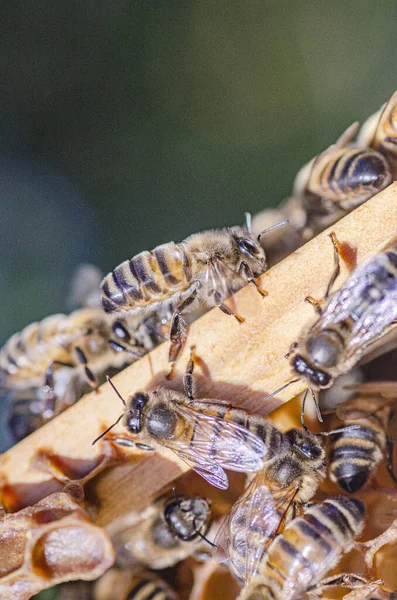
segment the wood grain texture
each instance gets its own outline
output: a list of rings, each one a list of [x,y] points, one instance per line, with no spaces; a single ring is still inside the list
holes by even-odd
[[[190,344],[195,344],[198,358],[196,369],[197,397],[220,398],[264,415],[306,388],[302,382],[294,384],[270,402],[263,402],[267,395],[291,379],[290,367],[284,356],[303,328],[315,319],[313,308],[303,301],[307,295],[322,300],[333,266],[333,252],[328,233],[334,231],[351,266],[357,258],[358,264],[397,239],[397,182],[282,261],[262,276],[261,285],[270,293],[264,300],[250,284],[227,301],[246,319],[241,325],[217,309],[208,312],[190,326],[187,346],[178,362],[174,379],[166,383],[168,342],[164,343],[149,354],[116,376],[114,382],[123,395],[160,384],[180,390]],[[91,441],[120,415],[122,405],[108,385],[100,387],[100,392],[87,395],[75,405],[4,454],[0,464],[0,480],[11,486],[36,486],[38,498],[51,484],[51,474],[32,468],[37,452],[44,449],[63,457],[83,469],[97,461],[101,451],[100,444],[92,446]],[[129,509],[144,506],[166,485],[188,468],[172,453],[164,450],[162,456],[130,450],[125,452],[131,460],[98,476],[93,484],[97,498],[97,522],[104,524]],[[350,268],[344,263],[336,288],[346,279]],[[116,431],[122,431],[121,424]]]

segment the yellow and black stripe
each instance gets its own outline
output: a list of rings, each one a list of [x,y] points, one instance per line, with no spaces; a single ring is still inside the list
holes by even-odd
[[[297,588],[305,581],[306,589],[319,583],[326,573],[337,564],[342,554],[349,549],[354,539],[360,533],[364,519],[364,504],[360,500],[342,497],[328,499],[321,504],[312,506],[306,509],[302,517],[294,519],[286,527],[283,533],[276,538],[269,547],[259,567],[258,574],[261,580],[261,593],[259,597],[255,588],[243,597],[249,600],[260,597],[266,599],[281,600],[284,596],[284,590],[296,584]]]
[[[391,182],[391,175],[389,167],[384,157],[380,153],[370,149],[346,148],[330,152],[327,160],[323,162],[320,157],[318,174],[315,168],[308,184],[308,191],[336,203],[351,198],[354,203],[358,198],[364,201],[377,193]]]
[[[171,296],[176,293],[185,291],[191,283],[193,277],[189,258],[182,245],[171,242],[157,247],[150,252],[145,251],[122,263],[104,278],[101,284],[102,296],[102,306],[106,312],[144,308],[153,303],[164,301]]]
[[[135,581],[124,600],[175,600],[175,597],[168,586],[164,582],[157,578],[149,577],[143,577],[136,581]]]

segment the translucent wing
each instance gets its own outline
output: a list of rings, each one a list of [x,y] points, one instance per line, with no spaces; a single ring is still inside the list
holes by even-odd
[[[286,514],[296,492],[296,488],[290,487],[275,497],[266,484],[264,475],[259,474],[254,479],[243,495],[235,504],[226,518],[216,536],[215,543],[218,547],[215,557],[222,563],[226,555],[234,572],[242,581],[246,585],[257,572],[262,558],[266,551],[268,546],[281,529]]]
[[[216,464],[225,469],[240,472],[256,472],[264,467],[264,458],[268,450],[263,442],[258,436],[239,424],[226,420],[221,417],[210,415],[186,406],[178,405],[177,411],[194,427],[193,437],[184,446],[182,442],[177,442],[177,450],[187,452],[191,449],[194,453],[212,464]]]
[[[397,381],[374,381],[370,382],[366,382],[353,385],[346,387],[359,393],[371,395],[379,395],[385,398],[393,399],[397,399]]]
[[[209,415],[188,406],[178,404],[176,409],[181,415],[193,428],[193,434],[185,440],[164,440],[164,445],[171,449],[194,470],[215,486],[225,490],[228,486],[228,481],[224,469],[241,472],[254,472],[259,470],[264,466],[263,458],[267,450],[262,440],[257,436],[238,424],[224,420],[220,417]]]
[[[320,318],[313,327],[311,331],[318,331],[333,323],[338,323],[352,318],[353,324],[345,352],[346,359],[362,349],[384,333],[386,328],[397,318],[397,277],[388,277],[388,259],[386,253],[380,253],[358,267],[343,286],[332,297]]]
[[[223,468],[218,465],[212,464],[204,459],[205,458],[195,453],[193,450],[189,449],[184,451],[174,448],[172,448],[177,455],[201,476],[214,486],[223,489],[228,489],[228,478]],[[171,445],[167,446],[171,448]]]

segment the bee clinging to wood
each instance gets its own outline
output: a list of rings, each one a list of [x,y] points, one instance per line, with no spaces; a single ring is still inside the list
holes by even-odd
[[[374,149],[385,157],[391,170],[393,179],[397,177],[397,92],[394,93],[386,104],[363,124],[358,136],[358,144],[365,147],[369,147]]]
[[[256,575],[241,593],[238,600],[298,600],[307,594],[317,596],[324,588],[339,586],[367,589],[370,584],[358,574],[337,574],[324,579],[327,572],[336,566],[342,555],[350,550],[361,531],[364,523],[364,504],[360,500],[342,497],[335,497],[325,500],[322,504],[312,505],[305,509],[303,516],[293,520],[287,525],[282,534],[278,535],[273,541],[259,563]]]
[[[150,252],[145,251],[122,263],[104,278],[101,285],[102,293],[102,304],[105,312],[112,313],[122,311],[137,312],[158,310],[165,305],[171,305],[173,309],[169,335],[171,342],[169,358],[174,363],[186,338],[185,324],[181,315],[193,306],[196,301],[200,301],[210,307],[217,306],[226,314],[234,316],[240,323],[244,320],[223,301],[243,286],[246,282],[251,282],[262,296],[268,295],[259,285],[256,280],[266,269],[266,257],[262,248],[251,232],[249,222],[247,227],[235,227],[206,231],[191,235],[178,245],[172,242],[157,247]]]
[[[200,550],[201,546],[198,542],[210,543],[205,536],[210,526],[211,504],[209,500],[199,497],[187,498],[178,496],[174,489],[174,496],[170,498],[163,497],[147,507],[144,511],[131,512],[112,522],[107,529],[115,549],[117,566],[128,567],[140,564],[153,569],[162,569],[172,566],[177,563]]]
[[[263,421],[263,439],[268,450],[266,456],[267,461],[263,470],[256,474],[244,493],[237,501],[224,521],[216,537],[215,543],[218,547],[217,556],[223,562],[225,555],[235,575],[246,585],[257,572],[258,566],[266,549],[276,535],[282,531],[286,524],[299,513],[303,504],[308,502],[315,494],[319,485],[325,479],[325,451],[318,437],[310,432],[295,428],[283,434],[270,423]]]
[[[213,485],[222,489],[228,489],[228,480],[224,469],[240,472],[254,472],[263,468],[263,458],[267,450],[260,436],[262,425],[262,418],[251,416],[244,410],[234,408],[222,401],[210,399],[198,400],[193,398],[193,380],[194,356],[192,351],[184,381],[185,387],[185,394],[161,387],[147,392],[139,391],[132,394],[125,401],[108,377],[108,380],[125,407],[125,412],[92,443],[96,443],[123,419],[128,433],[136,437],[136,441],[128,437],[117,436],[112,439],[119,444],[132,447],[136,444],[143,449],[169,448],[199,474]]]
[[[344,491],[351,493],[357,492],[374,476],[376,469],[386,452],[386,466],[393,481],[397,484],[397,477],[394,470],[393,459],[393,447],[397,437],[397,381],[362,383],[351,387],[357,392],[356,396],[337,406],[336,415],[331,422],[331,426],[343,424],[348,426],[354,424],[360,426],[352,430],[343,429],[329,441],[329,478],[340,485]]]
[[[339,249],[335,234],[329,234],[334,247],[335,268],[326,291],[324,303],[318,303],[308,296],[306,300],[313,304],[319,316],[313,325],[304,331],[298,341],[292,345],[289,355],[290,362],[293,373],[308,383],[308,387],[316,403],[314,392],[331,386],[337,377],[349,371],[369,350],[372,344],[378,341],[393,325],[397,317],[397,248],[393,246],[371,257],[356,268],[339,290],[331,295],[331,289],[339,273]],[[303,401],[302,420],[304,407]]]
[[[378,148],[362,147],[362,144],[353,144],[353,139],[357,133],[358,123],[354,123],[344,132],[336,142],[304,166],[296,176],[292,197],[286,201],[280,211],[290,220],[292,227],[301,232],[302,238],[306,241],[333,224],[352,210],[372,197],[390,184],[392,180],[392,175],[390,167],[386,158]]]

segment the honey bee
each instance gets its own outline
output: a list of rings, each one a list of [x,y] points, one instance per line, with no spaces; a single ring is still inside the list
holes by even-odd
[[[305,593],[314,594],[320,593],[325,587],[339,586],[352,587],[367,587],[368,582],[356,574],[337,574],[324,579],[327,572],[335,567],[343,554],[352,548],[355,539],[361,532],[364,522],[364,503],[359,500],[340,496],[330,498],[318,505],[312,505],[305,509],[303,515],[291,521],[285,528],[282,534],[278,535],[269,546],[258,566],[255,575],[239,596],[239,600],[297,600],[305,596]]]
[[[369,199],[390,184],[392,180],[392,174],[387,160],[380,149],[364,147],[360,144],[351,143],[357,132],[358,123],[352,123],[335,143],[305,165],[298,173],[295,180],[292,197],[282,205],[280,211],[291,221],[291,226],[302,233],[302,242],[306,241],[333,224],[349,212]]]
[[[94,589],[94,596],[95,600],[127,600],[177,600],[177,596],[164,580],[149,571],[141,569],[132,570],[112,568],[105,573],[95,584]]]
[[[102,294],[102,306],[107,313],[124,311],[138,313],[157,310],[169,305],[173,309],[169,335],[171,342],[169,358],[173,364],[181,351],[186,335],[186,325],[181,315],[193,306],[195,302],[201,301],[209,307],[218,306],[224,313],[234,316],[238,322],[243,322],[242,318],[224,303],[225,299],[248,282],[252,282],[262,296],[268,295],[257,283],[256,278],[266,270],[266,259],[264,251],[249,229],[249,222],[247,227],[236,227],[207,231],[191,235],[178,245],[172,242],[157,247],[150,252],[145,251],[122,263],[112,272],[105,276],[101,284]]]
[[[314,391],[325,389],[331,386],[337,377],[349,371],[366,353],[371,345],[387,333],[397,317],[397,248],[392,246],[370,258],[357,267],[340,289],[331,295],[331,289],[339,273],[339,251],[335,234],[329,234],[334,248],[335,268],[327,288],[324,301],[325,307],[311,298],[305,298],[313,305],[320,316],[307,330],[303,332],[299,341],[292,345],[289,355],[291,367],[294,374],[307,382],[318,412],[319,419],[322,421]],[[302,423],[304,424],[303,414],[306,394],[302,406]]]
[[[172,566],[191,555],[200,549],[199,540],[211,544],[205,536],[210,526],[211,504],[209,500],[199,497],[189,498],[179,497],[174,489],[174,497],[159,499],[143,511],[132,512],[111,523],[107,529],[116,551],[116,561],[118,566],[126,567],[140,564],[151,569],[162,569]]]
[[[397,438],[397,382],[370,382],[352,386],[359,394],[336,407],[336,419],[332,421],[332,425],[343,423],[345,425],[356,424],[360,426],[352,431],[343,430],[330,440],[329,447],[329,477],[347,492],[352,493],[359,491],[373,476],[377,466],[382,459],[385,452],[387,459],[386,463],[388,471],[393,481],[397,484],[397,478],[394,472],[393,459],[393,445]]]
[[[319,439],[315,434],[296,428],[283,434],[270,423],[263,422],[263,438],[268,451],[266,457],[267,461],[263,470],[257,473],[242,496],[234,505],[217,534],[215,543],[218,547],[217,557],[223,562],[225,556],[236,576],[246,585],[255,573],[267,547],[288,521],[295,517],[301,510],[302,504],[309,502],[316,492],[319,485],[325,478],[325,451]]]
[[[394,93],[386,104],[366,121],[363,125],[358,136],[358,144],[366,147],[370,147],[379,152],[385,157],[390,167],[392,174],[394,180],[397,174],[397,92]]]
[[[112,439],[117,443],[132,447],[136,444],[142,449],[169,448],[195,471],[213,485],[222,489],[228,489],[228,479],[224,469],[240,472],[254,472],[263,468],[263,458],[268,450],[260,437],[262,429],[262,418],[248,415],[245,410],[234,408],[222,401],[210,399],[196,400],[193,396],[193,381],[194,355],[192,350],[184,380],[185,394],[161,387],[148,392],[140,391],[133,393],[125,401],[108,376],[109,382],[125,407],[125,412],[99,436],[94,440],[94,444],[109,433],[111,429],[123,419],[127,432],[138,437],[137,443],[129,437],[116,436]]]

